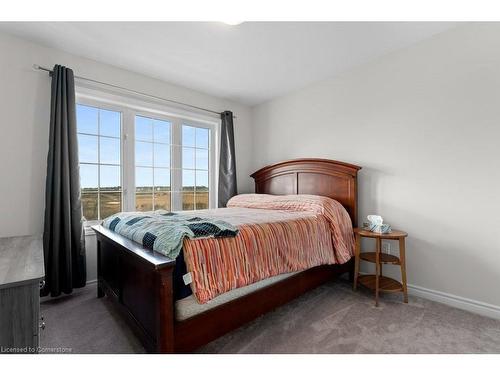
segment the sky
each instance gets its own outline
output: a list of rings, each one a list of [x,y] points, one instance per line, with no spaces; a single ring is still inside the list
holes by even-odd
[[[111,187],[120,186],[120,170],[121,150],[120,146],[121,126],[121,113],[88,106],[77,105],[77,121],[80,165],[80,175],[82,188],[96,188],[99,180],[98,176],[100,171],[100,187]],[[170,186],[170,178],[171,148],[180,146],[171,145],[171,123],[136,115],[135,122],[135,162],[136,186]],[[209,129],[199,128],[182,125],[182,186],[208,186],[209,150]],[[84,164],[98,162],[111,165],[101,165],[99,170],[98,165]]]

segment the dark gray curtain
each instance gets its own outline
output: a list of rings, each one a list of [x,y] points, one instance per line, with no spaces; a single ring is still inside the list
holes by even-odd
[[[49,148],[47,160],[47,168],[44,229],[43,239],[46,283],[41,295],[57,296],[62,293],[71,293],[74,288],[85,286],[86,280],[85,243],[80,194],[80,185],[77,138],[76,129],[76,112],[74,78],[72,70],[60,65],[55,65],[52,73]]]
[[[221,112],[221,140],[220,155],[219,176],[218,199],[218,207],[225,207],[230,198],[237,194],[236,166],[235,157],[234,132],[233,121],[233,113],[230,111]]]

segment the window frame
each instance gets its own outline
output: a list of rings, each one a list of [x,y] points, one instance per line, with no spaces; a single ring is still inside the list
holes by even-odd
[[[108,165],[119,166],[120,170],[121,203],[122,211],[124,208],[124,183],[123,168],[124,150],[123,145],[124,123],[123,114],[119,108],[115,106],[104,104],[102,105],[95,102],[92,105],[90,101],[84,103],[77,100],[75,105],[82,105],[95,108],[99,110],[105,110],[117,112],[121,113],[120,120],[120,137],[114,137],[102,136],[100,133],[100,126],[98,126],[98,135],[78,132],[78,126],[77,128],[77,137],[79,134],[83,135],[96,136],[98,139],[98,143],[97,150],[98,158],[96,163],[82,162],[79,161],[79,168],[81,164],[90,165],[98,165],[98,200],[97,204],[99,214],[100,212],[100,196],[101,192],[100,179],[100,168],[102,165],[106,166]],[[100,137],[118,139],[120,140],[120,163],[118,164],[101,163],[100,156]],[[94,225],[102,222],[102,219],[99,218],[94,220],[84,220],[89,225]]]
[[[108,110],[121,112],[121,131],[120,135],[121,141],[121,167],[122,211],[135,211],[135,115],[171,122],[171,163],[170,167],[171,183],[171,211],[182,211],[182,125],[184,125],[210,129],[209,150],[209,209],[217,208],[218,182],[218,163],[220,152],[220,134],[221,120],[203,114],[166,105],[153,99],[147,100],[140,98],[126,96],[113,92],[109,92],[93,87],[76,85],[76,103]],[[98,224],[103,220],[85,221],[86,226]]]
[[[182,186],[182,176],[183,170],[190,170],[194,172],[195,178],[195,185],[194,196],[196,200],[196,172],[199,171],[204,171],[196,168],[196,149],[204,149],[193,146],[184,146],[182,143],[182,129],[183,125],[197,128],[201,128],[210,129],[205,127],[201,124],[197,124],[191,121],[190,122],[182,121],[179,127],[180,137],[180,145],[176,145],[178,149],[179,156],[178,157],[182,159],[182,153],[184,147],[193,149],[195,153],[195,164],[194,168],[183,168],[182,162],[180,169],[180,181],[179,192],[180,194],[176,197],[180,199],[180,210],[182,210],[182,197],[183,193]],[[218,175],[212,177],[210,172],[214,166],[214,161],[211,155],[213,146],[214,139],[213,141],[214,136],[210,135],[209,139],[208,150],[209,159],[208,164],[208,180],[209,196],[209,209],[217,207],[217,197],[209,193],[214,189],[213,185],[218,179]],[[212,203],[212,198],[214,200]]]
[[[133,211],[137,210],[136,209],[136,194],[135,173],[138,166],[135,161],[135,149],[136,143],[135,134],[135,120],[136,116],[139,116],[152,119],[157,120],[165,121],[170,123],[170,138],[169,142],[170,150],[170,164],[169,168],[170,174],[170,185],[171,189],[170,191],[172,196],[173,190],[173,181],[172,172],[174,168],[172,168],[173,162],[172,153],[173,141],[174,123],[172,117],[167,117],[163,115],[153,115],[147,112],[141,111],[137,111],[133,113],[133,122],[134,126],[131,128],[131,132],[132,136],[131,143],[133,143],[133,155],[130,157],[133,158],[133,165],[132,165],[134,177],[133,180],[133,193],[131,194],[133,198],[130,203],[132,204]],[[153,175],[153,182],[154,180],[154,172],[155,168],[154,161],[154,146],[155,142],[153,136],[153,140],[151,142],[147,141],[139,140],[141,142],[147,142],[152,144],[153,150],[153,163],[152,167]],[[173,210],[173,199],[171,195],[171,210]],[[153,210],[154,208],[154,196],[153,198]],[[154,188],[153,190],[153,197],[154,195]]]

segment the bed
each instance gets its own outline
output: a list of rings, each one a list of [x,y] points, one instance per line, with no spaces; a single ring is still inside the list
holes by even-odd
[[[174,277],[175,261],[145,247],[102,226],[95,226],[98,256],[98,297],[108,296],[126,318],[148,352],[165,353],[181,353],[190,352],[205,344],[341,274],[353,272],[353,259],[344,260],[342,264],[321,265],[297,272],[281,274],[214,296],[208,303],[199,304],[192,295],[179,300],[174,300]],[[348,213],[353,226],[357,225],[357,174],[360,167],[350,164],[326,159],[298,159],[267,166],[252,174],[255,181],[255,191],[259,194],[283,195],[308,194],[331,198],[339,202]]]

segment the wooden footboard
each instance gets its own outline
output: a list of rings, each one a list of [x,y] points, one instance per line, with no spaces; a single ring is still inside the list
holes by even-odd
[[[175,261],[147,249],[101,226],[93,227],[97,237],[98,265],[98,297],[106,295],[113,300],[149,353],[183,353],[190,352],[261,315],[278,307],[340,274],[353,271],[353,261],[342,265],[322,266],[313,268],[234,300],[183,321],[176,321],[174,315],[173,272]]]
[[[140,339],[148,352],[170,353],[174,352],[174,311],[173,280],[172,273],[176,262],[156,252],[146,249],[132,241],[125,238],[101,226],[92,227],[96,233],[97,241],[98,297],[106,295],[113,299]]]

